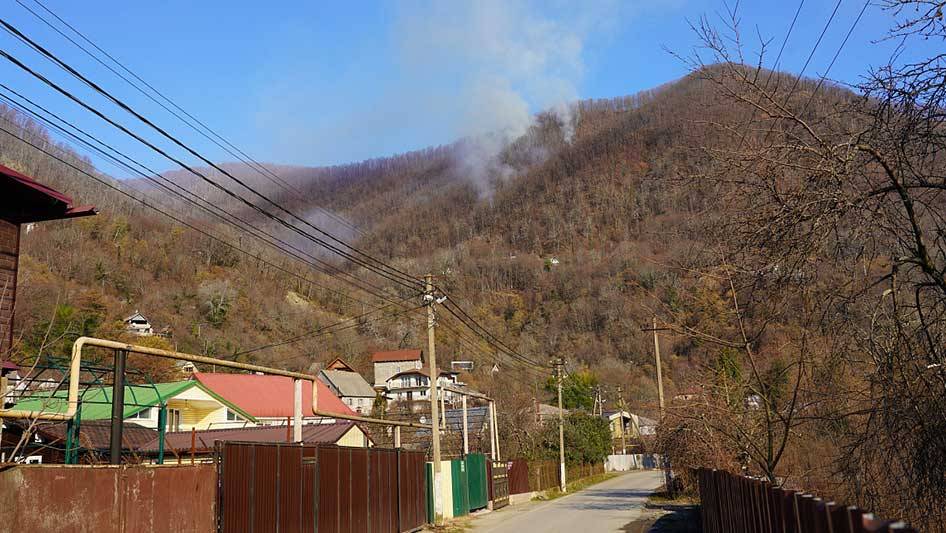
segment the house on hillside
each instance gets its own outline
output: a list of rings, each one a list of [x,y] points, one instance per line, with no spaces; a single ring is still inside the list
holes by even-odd
[[[133,314],[127,317],[123,321],[125,330],[129,333],[139,336],[150,336],[154,335],[154,329],[146,317],[136,310]]]
[[[560,411],[557,406],[541,403],[537,403],[535,406],[535,418],[537,422],[542,423],[551,420],[558,420]],[[563,416],[567,416],[569,413],[569,409],[561,409]]]
[[[423,354],[422,350],[416,349],[406,349],[402,350],[379,352],[374,353],[371,357],[374,369],[374,387],[379,388],[386,388],[388,379],[396,374],[406,371],[420,369],[423,365]]]
[[[642,416],[634,414],[631,414],[634,431],[638,437],[651,437],[656,436],[657,430],[658,422],[652,419]]]
[[[624,435],[625,439],[635,437],[634,432],[632,415],[626,411],[621,410],[615,411],[605,410],[600,416],[608,422],[612,439],[619,439]]]
[[[428,368],[420,368],[400,372],[388,378],[386,382],[386,396],[390,402],[404,402],[429,401],[430,381],[430,373]],[[440,370],[438,372],[437,385],[442,388],[444,402],[452,404],[460,400],[460,394],[449,389],[458,387],[457,373]]]
[[[20,243],[20,229],[22,225],[45,221],[89,216],[97,213],[93,206],[74,207],[72,199],[42,184],[27,176],[0,164],[0,354],[6,354],[13,345],[13,324],[16,296]]]
[[[346,371],[355,372],[355,371],[347,362],[340,358],[336,358],[326,365],[325,364],[324,370],[342,370]]]
[[[165,450],[183,450],[190,455],[192,442],[195,444],[194,453],[197,458],[209,458],[213,457],[216,442],[232,441],[247,442],[290,442],[291,438],[285,427],[267,426],[206,430],[187,432],[169,433],[165,435]],[[362,448],[373,447],[374,443],[368,434],[356,422],[342,421],[333,423],[304,425],[302,429],[302,444],[332,444],[340,446]],[[136,451],[141,455],[156,457],[159,450],[159,437],[155,434],[152,439],[138,447]]]
[[[194,379],[214,394],[236,406],[263,425],[286,425],[294,415],[294,380],[290,377],[266,375],[246,374],[210,373],[198,372],[194,374]],[[317,380],[317,410],[325,413],[350,416],[355,416],[354,412],[323,383]],[[315,415],[312,404],[312,381],[302,381],[302,406],[304,423],[329,423],[336,420],[330,417]]]
[[[165,409],[165,427],[167,431],[184,431],[224,427],[239,427],[258,424],[256,418],[232,403],[212,392],[199,382],[192,380],[178,382],[125,386],[123,415],[125,422],[152,429],[159,429],[162,405]],[[82,423],[99,420],[110,420],[112,407],[112,391],[110,386],[88,387],[79,393],[80,406],[78,417]],[[17,402],[15,409],[42,410],[49,412],[65,412],[68,403],[66,390],[57,390],[50,393],[36,393]]]
[[[373,387],[357,372],[341,359],[335,359],[323,370],[319,372],[319,379],[328,386],[330,390],[350,408],[358,414],[366,415],[371,413],[372,407],[377,394]]]
[[[472,372],[474,369],[474,362],[467,360],[459,360],[457,361],[451,361],[450,365],[452,370],[456,372]]]

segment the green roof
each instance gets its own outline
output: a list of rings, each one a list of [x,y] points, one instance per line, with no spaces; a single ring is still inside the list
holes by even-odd
[[[123,418],[127,418],[145,409],[159,404],[190,388],[198,385],[197,381],[180,381],[182,382],[160,383],[152,385],[140,385],[126,386],[124,392]],[[112,400],[112,387],[92,387],[80,392],[80,415],[82,420],[101,420],[111,418]],[[13,407],[17,409],[50,412],[66,412],[68,404],[68,390],[59,390],[52,394],[38,394],[21,400]]]

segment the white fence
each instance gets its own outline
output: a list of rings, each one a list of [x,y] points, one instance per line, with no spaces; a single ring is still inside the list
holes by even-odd
[[[629,454],[625,455],[608,455],[605,461],[605,472],[620,472],[632,470],[651,469],[656,469],[660,467],[660,456],[655,454]]]

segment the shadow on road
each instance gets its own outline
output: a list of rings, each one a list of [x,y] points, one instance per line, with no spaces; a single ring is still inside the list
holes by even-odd
[[[669,505],[647,506],[652,510],[657,509],[665,514],[650,514],[626,524],[621,530],[626,533],[700,533],[702,530],[698,505],[690,505],[668,504]]]
[[[562,502],[563,507],[576,510],[618,510],[627,509],[635,506],[634,499],[646,498],[651,492],[646,490],[610,489],[587,489],[581,493],[581,498],[574,498]]]

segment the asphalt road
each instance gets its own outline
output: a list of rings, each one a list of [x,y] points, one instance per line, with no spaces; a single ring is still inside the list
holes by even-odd
[[[662,473],[658,471],[642,471],[628,473],[569,495],[546,502],[532,502],[518,506],[511,506],[479,517],[471,522],[472,531],[495,533],[547,532],[577,532],[582,533],[622,531],[623,527],[639,516],[648,495],[662,484]]]

